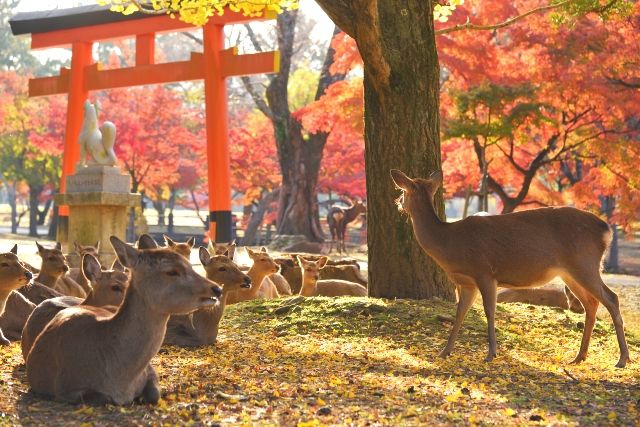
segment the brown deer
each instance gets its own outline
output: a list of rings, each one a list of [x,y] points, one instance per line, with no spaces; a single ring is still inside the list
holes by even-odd
[[[39,283],[56,290],[65,295],[85,298],[86,294],[82,287],[69,277],[65,277],[65,273],[69,272],[69,268],[61,249],[61,245],[57,241],[55,249],[46,249],[36,241],[38,252],[42,259],[42,264],[39,274],[35,277],[35,282]]]
[[[84,300],[76,297],[66,296],[47,300],[38,305],[28,318],[23,326],[21,343],[23,358],[26,360],[35,339],[55,315],[64,309],[80,305],[86,305],[96,307],[104,307],[114,313],[121,303],[128,285],[129,278],[124,269],[116,258],[110,270],[103,270],[98,260],[93,255],[85,254],[81,262],[83,274],[91,285],[91,292]]]
[[[222,295],[218,304],[212,307],[203,308],[189,315],[172,316],[169,321],[165,337],[164,344],[183,346],[200,346],[212,344],[216,342],[219,328],[219,324],[223,316],[229,293],[244,288],[251,288],[251,278],[242,272],[234,262],[225,255],[216,255],[212,257],[205,247],[200,247],[199,252],[200,260],[206,272],[206,278],[223,285]]]
[[[67,276],[69,277],[82,287],[84,291],[87,295],[91,292],[91,286],[87,278],[83,275],[81,266],[80,268],[73,267],[68,270]],[[100,241],[97,241],[95,245],[81,245],[74,241],[74,249],[79,258],[80,261],[82,261],[84,254],[90,254],[99,260]]]
[[[190,260],[191,251],[195,243],[195,237],[189,238],[187,242],[182,243],[176,242],[166,235],[163,235],[166,245],[170,249],[180,254],[186,258]]]
[[[208,243],[207,248],[208,251],[211,256],[222,255],[226,256],[232,260],[234,259],[236,246],[235,240],[230,243],[226,244],[218,244],[210,240]]]
[[[36,282],[32,281],[23,286],[17,291],[31,303],[36,305],[47,299],[62,296],[62,294],[46,286]],[[15,309],[24,311],[27,310],[27,306],[19,299],[10,298],[9,303],[15,304]],[[34,275],[37,275],[41,271],[22,260],[19,261]],[[17,255],[18,246],[15,244],[11,251],[13,253]]]
[[[131,270],[131,278],[123,302],[115,314],[102,308],[82,306],[68,308],[59,312],[36,338],[26,361],[27,380],[33,392],[49,396],[61,401],[125,405],[139,399],[148,403],[157,403],[160,397],[157,375],[150,362],[161,346],[169,317],[175,314],[187,314],[201,308],[214,306],[223,292],[220,286],[196,273],[184,257],[166,248],[139,250],[128,245],[114,236],[110,236],[111,243],[121,264]]]
[[[31,272],[21,263],[16,254],[17,250],[15,245],[11,252],[3,253],[0,254],[0,316],[3,315],[7,301],[12,293],[30,281],[33,277]],[[4,335],[2,329],[0,329],[0,345],[7,345],[11,343]]]
[[[7,300],[4,314],[0,315],[0,329],[6,338],[12,341],[20,341],[23,328],[28,318],[35,308],[36,306],[17,291],[10,293]]]
[[[551,288],[519,289],[504,289],[499,291],[497,295],[497,303],[521,303],[567,309],[577,313],[584,313],[584,309],[580,302],[565,285],[564,291],[559,289]]]
[[[366,205],[361,201],[355,201],[350,207],[346,208],[334,205],[329,210],[327,214],[327,221],[332,239],[330,245],[328,253],[331,253],[334,241],[336,242],[336,246],[338,253],[346,253],[345,240],[344,242],[347,225],[352,222],[361,214],[366,212]]]
[[[328,257],[322,257],[315,261],[308,260],[298,254],[297,259],[302,271],[302,284],[299,294],[307,297],[316,296],[367,296],[367,288],[357,283],[341,280],[334,279],[326,280],[319,280],[320,269],[324,268],[328,260]]]
[[[259,298],[271,299],[279,297],[276,286],[267,276],[278,272],[279,267],[268,253],[265,247],[262,247],[260,251],[256,251],[246,248],[247,253],[253,261],[253,264],[247,272],[247,275],[251,278],[252,286],[250,289],[242,289],[230,292],[227,300],[227,304],[232,304],[248,300]]]
[[[586,318],[580,350],[572,363],[578,363],[585,360],[595,320],[598,304],[602,302],[611,315],[615,327],[620,353],[616,367],[624,367],[630,359],[617,295],[604,284],[600,275],[601,260],[612,235],[607,223],[590,213],[570,207],[536,209],[495,216],[471,216],[457,222],[447,223],[440,220],[434,209],[433,197],[442,184],[442,173],[438,170],[425,179],[413,179],[396,169],[390,171],[393,181],[403,193],[397,201],[399,207],[409,215],[417,241],[425,252],[439,264],[455,284],[458,297],[456,318],[447,344],[440,354],[443,358],[450,354],[464,318],[479,291],[481,295],[488,326],[489,351],[486,360],[490,361],[496,356],[497,346],[494,323],[496,305],[497,287],[520,288],[542,286],[559,275],[584,306]]]

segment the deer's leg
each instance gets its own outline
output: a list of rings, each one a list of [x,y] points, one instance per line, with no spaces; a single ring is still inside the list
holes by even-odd
[[[563,279],[571,291],[581,303],[585,311],[585,319],[582,338],[579,352],[571,363],[572,364],[576,364],[585,360],[588,350],[590,340],[596,319],[596,314],[599,303],[597,299],[588,291],[580,286],[572,277],[563,277]]]
[[[497,283],[492,279],[477,283],[482,297],[484,310],[487,321],[488,339],[488,354],[484,361],[488,362],[492,361],[497,353],[497,342],[495,330],[495,314],[497,302]]]
[[[629,351],[624,333],[624,324],[620,310],[618,296],[605,285],[598,270],[590,272],[581,273],[572,277],[600,302],[603,304],[611,316],[614,326],[620,351],[620,356],[619,360],[615,366],[622,369],[630,359]]]
[[[456,313],[456,318],[448,339],[448,341],[444,349],[440,352],[439,357],[447,357],[452,352],[454,345],[456,339],[465,317],[469,309],[475,300],[477,293],[477,287],[468,285],[466,286],[457,286],[458,302]]]
[[[140,396],[140,400],[144,403],[155,404],[159,401],[160,397],[160,393],[158,380],[157,375],[155,371],[151,365],[147,365],[147,381],[143,390]]]
[[[0,346],[5,345],[10,345],[10,341],[4,336],[1,329],[0,330]]]

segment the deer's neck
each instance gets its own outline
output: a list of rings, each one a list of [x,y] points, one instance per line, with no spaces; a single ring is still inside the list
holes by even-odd
[[[416,204],[416,206],[411,214],[412,226],[417,240],[421,247],[431,256],[437,258],[443,251],[444,247],[447,242],[447,224],[438,217],[432,204],[426,199],[424,203]]]
[[[349,223],[355,220],[359,213],[356,208],[355,206],[344,211],[345,215],[344,219],[344,223]]]
[[[58,280],[62,274],[58,273],[56,274],[42,269],[38,275],[34,280],[48,287],[53,288]]]
[[[122,374],[132,378],[144,369],[151,359],[158,351],[163,341],[168,320],[170,316],[152,309],[137,290],[133,280],[126,292],[125,298],[118,311],[105,326],[108,330],[103,336],[111,341],[110,346],[114,351],[111,353],[128,362],[121,364]]]
[[[306,297],[315,296],[317,289],[317,280],[308,276],[306,273],[303,273],[302,284],[299,294]]]
[[[260,271],[259,269],[255,268],[255,262],[254,265],[248,270],[246,274],[251,278],[252,283],[252,287],[248,290],[244,291],[252,298],[255,298],[257,295],[261,287],[263,280],[267,277],[268,273],[264,271]]]
[[[85,299],[82,303],[82,305],[87,305],[96,307],[99,306],[95,303],[97,303],[96,298],[95,291],[93,288],[87,295]]]

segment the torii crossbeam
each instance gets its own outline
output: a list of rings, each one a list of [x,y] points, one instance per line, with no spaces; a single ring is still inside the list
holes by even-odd
[[[203,28],[203,53],[191,53],[191,58],[186,61],[158,64],[154,63],[156,33],[191,30],[195,27],[166,15],[160,16],[137,14],[127,16],[112,12],[102,6],[85,6],[54,11],[19,13],[10,22],[13,34],[31,34],[31,49],[42,49],[72,45],[71,69],[62,68],[58,76],[29,79],[29,97],[68,93],[68,104],[62,176],[60,192],[65,194],[65,177],[74,173],[79,156],[78,138],[83,118],[83,104],[90,91],[132,86],[204,79],[206,120],[210,232],[210,237],[217,242],[231,241],[231,208],[230,165],[227,123],[228,119],[226,77],[277,72],[279,67],[279,56],[277,51],[238,55],[236,48],[224,49],[224,26],[257,20],[272,19],[276,16],[250,17],[228,10],[221,16],[213,16]],[[102,71],[99,64],[93,62],[92,53],[94,42],[135,37],[136,43],[136,66]],[[68,210],[62,205],[59,209],[63,231],[68,218]]]

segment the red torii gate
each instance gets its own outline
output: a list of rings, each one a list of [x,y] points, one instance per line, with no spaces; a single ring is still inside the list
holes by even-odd
[[[131,86],[166,83],[187,80],[204,79],[206,120],[210,232],[210,237],[217,242],[231,241],[231,211],[230,166],[228,143],[226,77],[277,72],[279,67],[279,55],[278,51],[239,55],[236,48],[224,49],[224,25],[244,23],[254,20],[274,19],[275,15],[253,18],[228,10],[221,16],[212,16],[203,27],[203,53],[192,52],[190,60],[169,63],[155,64],[155,33],[190,30],[195,27],[166,15],[148,15],[139,13],[127,16],[111,12],[105,7],[93,5],[53,11],[20,13],[10,20],[13,35],[31,34],[31,49],[41,49],[72,45],[71,69],[61,68],[59,76],[29,79],[29,97],[68,93],[68,103],[62,176],[60,192],[65,194],[66,176],[73,174],[79,158],[79,146],[77,142],[83,118],[83,105],[89,91]],[[136,37],[136,66],[102,71],[99,64],[93,62],[92,51],[96,41]],[[61,230],[66,230],[68,207],[60,206]]]

